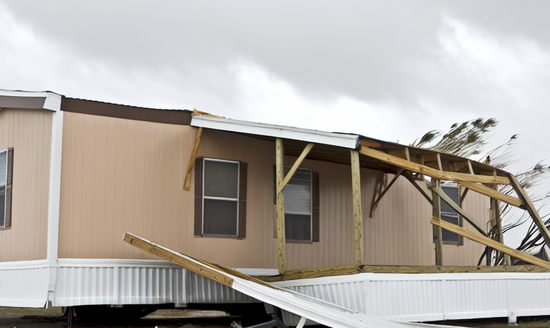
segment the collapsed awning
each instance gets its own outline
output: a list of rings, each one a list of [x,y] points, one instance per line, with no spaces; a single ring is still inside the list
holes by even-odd
[[[286,311],[296,314],[302,318],[298,327],[303,326],[305,318],[330,327],[341,328],[355,328],[359,327],[390,328],[433,327],[437,326],[423,324],[394,322],[386,319],[370,316],[309,296],[297,292],[274,286],[268,283],[226,267],[201,260],[171,250],[130,233],[125,233],[123,239],[127,243],[177,264],[192,272],[230,287],[237,291]]]

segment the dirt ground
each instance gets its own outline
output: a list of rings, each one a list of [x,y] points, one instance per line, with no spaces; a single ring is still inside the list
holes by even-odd
[[[162,309],[154,312],[138,320],[112,321],[107,321],[99,319],[91,321],[76,321],[74,326],[81,328],[115,327],[134,328],[152,327],[161,328],[172,328],[176,327],[189,328],[230,328],[233,321],[240,323],[242,318],[237,316],[231,316],[227,313],[222,311],[208,310],[178,309]],[[67,319],[63,317],[62,309],[56,307],[48,309],[20,308],[0,307],[0,328],[67,328]],[[447,321],[439,322],[435,324],[464,327],[495,328],[550,328],[550,317],[538,317],[536,318],[518,318],[518,325],[508,324],[506,318],[475,320]]]
[[[77,320],[73,326],[83,328],[113,327],[138,328],[146,327],[171,328],[177,327],[194,328],[230,328],[233,321],[240,322],[240,317],[231,316],[223,311],[203,310],[169,309],[162,309],[154,312],[138,320],[102,320],[102,318],[97,318],[90,321],[85,321]],[[67,320],[64,316],[61,308],[40,309],[0,307],[0,328],[66,328],[68,324]]]

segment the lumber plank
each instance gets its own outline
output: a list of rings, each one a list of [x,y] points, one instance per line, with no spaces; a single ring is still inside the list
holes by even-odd
[[[550,234],[541,218],[535,208],[529,197],[525,191],[517,180],[513,174],[509,174],[510,182],[511,180],[511,185],[516,192],[518,196],[525,206],[531,217],[537,226],[543,237],[546,243],[546,245],[550,247]]]
[[[435,264],[439,266],[443,265],[443,248],[442,235],[442,231],[441,227],[433,226],[433,241],[435,245]],[[435,188],[432,188],[432,215],[438,218],[439,221],[441,221],[440,198],[437,192],[435,192]],[[439,187],[440,181],[436,180],[432,182],[434,187]]]
[[[473,241],[480,243],[484,245],[500,251],[511,256],[542,267],[550,271],[550,262],[548,262],[504,245],[494,240],[487,237],[483,236],[467,231],[461,227],[445,221],[439,221],[436,217],[432,217],[430,221],[433,225],[438,225],[447,230],[458,234]]]
[[[369,215],[370,219],[374,217],[375,208],[376,209],[383,196],[387,193],[390,188],[397,180],[404,170],[400,169],[394,176],[393,178],[380,194],[377,198],[375,192],[375,195],[376,199],[372,202],[370,211]]]
[[[438,196],[450,206],[469,223],[479,232],[484,236],[487,236],[487,233],[475,223],[465,211],[448,196],[445,193],[439,186],[435,187],[434,186],[430,186],[428,187],[434,191],[434,192],[438,194]]]
[[[162,248],[161,248],[150,242],[132,234],[126,232],[123,237],[123,240],[131,245],[150,253],[170,261],[183,267],[190,271],[230,287],[231,287],[234,280],[212,269],[205,265],[198,264],[194,262],[178,256],[174,256],[174,254]]]
[[[505,195],[501,193],[494,189],[485,186],[470,182],[464,181],[459,181],[458,184],[464,187],[477,192],[484,195],[507,203],[520,208],[524,207],[520,199]]]
[[[313,147],[315,145],[312,143],[308,143],[302,152],[289,171],[285,177],[282,183],[277,189],[277,193],[278,193],[282,192],[284,188],[288,183],[307,155]]]
[[[352,187],[353,199],[354,228],[354,244],[355,264],[360,266],[363,262],[364,255],[363,253],[362,218],[361,195],[361,188],[360,165],[359,153],[355,150],[350,150],[351,162]]]
[[[278,266],[279,274],[283,274],[285,271],[285,232],[284,223],[285,219],[284,212],[284,201],[282,189],[279,188],[283,182],[284,174],[284,165],[283,161],[284,153],[284,149],[283,140],[277,137],[276,142],[276,170],[277,190],[282,190],[277,193],[276,213],[277,227],[278,256]]]
[[[190,190],[191,180],[191,172],[194,166],[198,151],[199,148],[202,131],[202,127],[199,127],[195,140],[195,143],[190,156],[186,172],[183,188],[186,192]]]
[[[452,172],[442,171],[420,164],[415,163],[386,153],[381,151],[366,147],[362,147],[359,151],[362,155],[377,159],[388,164],[392,165],[415,172],[432,177],[439,180],[445,180],[458,182],[459,181],[466,181],[478,183],[510,184],[510,180],[506,177],[482,175],[476,175]]]
[[[389,265],[347,265],[349,266],[328,267],[311,269],[293,270],[287,270],[284,275],[270,276],[259,276],[258,278],[266,282],[282,281],[311,278],[357,274],[360,273],[391,273],[414,274],[451,273],[484,273],[507,272],[549,272],[550,270],[534,265],[504,266],[411,266]]]

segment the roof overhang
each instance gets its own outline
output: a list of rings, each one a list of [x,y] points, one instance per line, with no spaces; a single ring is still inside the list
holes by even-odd
[[[13,90],[4,90],[0,89],[0,109],[10,108],[11,109],[42,109],[52,111],[60,111],[61,103],[62,96],[53,92],[47,91],[36,92]]]
[[[199,127],[218,130],[232,132],[242,133],[261,136],[294,140],[334,146],[351,149],[356,149],[360,144],[359,136],[354,134],[345,134],[298,128],[286,126],[257,123],[243,121],[210,116],[192,115],[191,126]]]

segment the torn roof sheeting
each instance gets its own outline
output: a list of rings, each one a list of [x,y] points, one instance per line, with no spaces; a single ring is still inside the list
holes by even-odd
[[[338,328],[354,328],[361,327],[384,328],[395,328],[426,327],[433,326],[411,323],[403,323],[390,321],[382,318],[370,316],[306,295],[272,285],[225,267],[199,260],[171,250],[129,233],[125,233],[123,240],[136,247],[166,259],[200,275],[226,285],[244,294],[289,312],[327,326]]]

